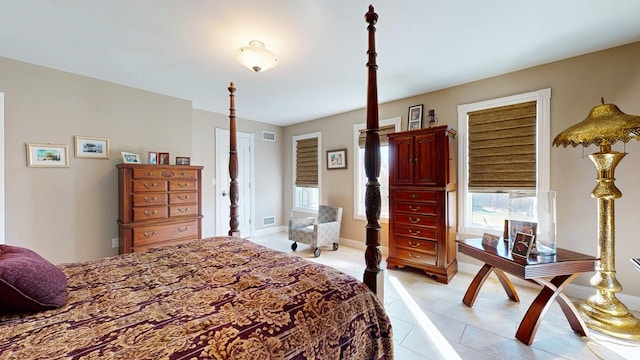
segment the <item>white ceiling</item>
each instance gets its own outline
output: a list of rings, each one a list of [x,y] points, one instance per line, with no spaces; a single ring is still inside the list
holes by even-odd
[[[195,108],[228,115],[228,84],[233,80],[237,88],[236,105],[238,117],[279,125],[287,125],[365,107],[366,103],[367,24],[364,19],[370,0],[0,0],[0,56],[19,60],[190,100]],[[640,0],[402,0],[380,0],[373,4],[379,16],[376,34],[379,102],[386,102],[640,40]],[[236,62],[234,52],[254,39],[259,40],[278,55],[279,66],[263,73],[253,73]]]

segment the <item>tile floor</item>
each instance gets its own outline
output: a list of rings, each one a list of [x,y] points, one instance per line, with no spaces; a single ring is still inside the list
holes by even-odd
[[[532,345],[528,347],[515,339],[515,333],[521,319],[538,292],[533,288],[515,284],[521,301],[517,303],[510,301],[496,278],[492,276],[486,281],[473,308],[469,308],[462,303],[463,296],[474,275],[459,271],[448,285],[440,284],[418,271],[384,269],[384,303],[394,329],[395,359],[400,360],[448,359],[471,359],[475,360],[494,359],[574,359],[578,360],[601,359],[613,360],[622,359],[640,359],[640,342],[622,340],[591,331],[590,337],[582,337],[572,331],[559,306],[555,302],[545,315]],[[323,248],[320,258],[314,258],[309,246],[300,243],[296,253],[292,251],[286,232],[251,238],[251,240],[281,251],[296,254],[310,260],[334,267],[361,280],[365,265],[363,250],[341,245],[339,251],[332,251],[329,247]],[[634,312],[635,317],[640,317],[640,313]]]

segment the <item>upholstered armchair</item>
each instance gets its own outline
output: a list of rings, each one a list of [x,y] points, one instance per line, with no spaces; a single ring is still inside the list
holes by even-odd
[[[333,250],[337,250],[339,246],[339,240],[342,212],[342,207],[337,207],[324,205],[320,205],[319,208],[317,218],[310,217],[302,218],[292,218],[289,222],[289,232],[288,230],[289,239],[293,241],[291,249],[296,251],[298,242],[310,245],[314,248],[314,257],[319,257],[321,253],[319,247],[326,244],[333,244]]]

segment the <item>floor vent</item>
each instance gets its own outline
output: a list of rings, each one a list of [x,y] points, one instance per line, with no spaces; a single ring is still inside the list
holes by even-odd
[[[276,220],[275,216],[270,216],[266,217],[263,217],[262,220],[262,225],[265,226],[270,225],[274,225],[276,221]]]
[[[262,131],[262,140],[275,142],[276,140],[276,133],[274,132],[266,131]]]

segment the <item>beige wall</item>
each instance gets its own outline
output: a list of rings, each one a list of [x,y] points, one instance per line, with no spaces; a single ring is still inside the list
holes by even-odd
[[[0,57],[0,92],[5,93],[5,149],[6,243],[33,249],[54,263],[71,262],[116,255],[118,250],[111,247],[111,239],[118,236],[117,215],[117,173],[115,165],[121,162],[121,151],[137,152],[146,164],[147,151],[170,152],[172,165],[176,156],[190,156],[192,165],[203,165],[203,236],[215,235],[215,189],[210,181],[215,175],[215,127],[228,129],[228,116],[193,109],[190,101],[175,98]],[[256,204],[256,219],[275,214],[278,223],[283,223],[282,196],[282,128],[253,121],[238,119],[238,131],[251,133],[255,135]],[[68,145],[71,165],[67,168],[30,168],[26,166],[25,143],[47,143]],[[78,159],[73,156],[73,135],[101,137],[110,139],[111,155],[110,160]],[[277,142],[268,142],[260,140],[262,129],[276,132]],[[253,222],[256,230],[264,229],[259,219]]]
[[[551,87],[551,132],[552,136],[585,118],[592,107],[599,105],[601,97],[617,105],[626,113],[640,115],[640,67],[637,60],[640,56],[640,42],[462,85],[447,89],[379,105],[380,120],[401,116],[403,130],[407,127],[407,110],[410,105],[424,104],[425,109],[436,109],[440,125],[448,124],[457,129],[457,106],[480,101],[543,89]],[[551,153],[551,189],[557,191],[558,213],[558,243],[560,247],[595,255],[597,251],[596,200],[589,196],[595,184],[595,171],[590,161],[582,156],[582,148],[552,148]],[[353,171],[354,170],[352,124],[366,122],[364,109],[286,127],[285,132],[287,140],[285,147],[285,213],[290,213],[292,180],[291,169],[291,136],[322,130],[322,151],[337,148],[349,148],[349,169],[341,171],[326,171],[326,163],[322,164],[322,201],[340,204],[345,210],[341,237],[365,242],[365,221],[352,219]],[[635,185],[640,177],[640,143],[632,142],[626,145],[627,156],[617,168],[616,183],[624,195],[616,203],[616,237],[617,277],[624,287],[624,293],[639,296],[640,292],[639,274],[628,259],[640,256],[640,244],[634,224],[640,201],[640,187]],[[581,276],[575,283],[587,286],[590,274]],[[384,225],[382,232],[383,244],[387,244],[387,229]],[[598,151],[597,147],[588,147],[583,153],[588,154]],[[459,254],[460,261],[473,262],[474,260]],[[379,74],[384,73],[386,64],[379,64]],[[623,145],[617,144],[613,149],[623,151]]]

